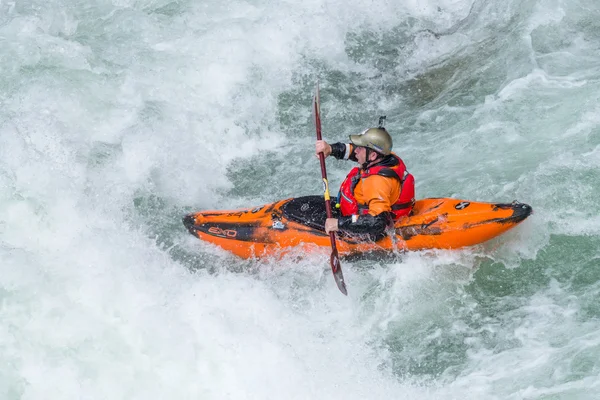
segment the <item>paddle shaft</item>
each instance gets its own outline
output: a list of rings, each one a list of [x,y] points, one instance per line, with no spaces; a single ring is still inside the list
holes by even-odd
[[[327,214],[327,218],[332,218],[332,212],[330,200],[330,196],[328,183],[327,176],[325,158],[324,154],[321,152],[319,156],[322,178],[324,183],[324,189],[325,205]],[[316,118],[316,132],[317,140],[322,140],[321,127],[319,112],[315,112]],[[332,240],[332,247],[335,248],[336,247],[335,240],[335,232],[330,232]]]

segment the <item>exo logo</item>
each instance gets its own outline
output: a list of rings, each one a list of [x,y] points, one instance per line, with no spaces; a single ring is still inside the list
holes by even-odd
[[[455,209],[460,210],[467,208],[470,204],[470,202],[463,201],[455,205]]]
[[[219,227],[213,226],[208,229],[208,233],[212,234],[216,236],[231,238],[235,238],[237,235],[237,231],[232,229],[223,229]]]

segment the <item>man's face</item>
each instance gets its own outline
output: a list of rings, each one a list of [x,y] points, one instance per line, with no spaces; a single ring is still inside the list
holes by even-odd
[[[367,160],[367,152],[365,147],[359,146],[358,146],[355,151],[355,155],[359,164],[364,164]],[[373,161],[376,157],[376,153],[375,152],[371,152],[370,156],[368,161]]]
[[[359,164],[363,165],[366,161],[366,148],[361,146],[358,146],[355,151],[355,154]]]

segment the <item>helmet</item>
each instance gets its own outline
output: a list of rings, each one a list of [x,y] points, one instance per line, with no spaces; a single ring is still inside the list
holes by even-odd
[[[370,148],[384,155],[389,155],[392,149],[393,143],[392,139],[388,132],[382,126],[377,128],[371,128],[367,129],[358,135],[350,135],[349,137],[351,142],[355,145]]]

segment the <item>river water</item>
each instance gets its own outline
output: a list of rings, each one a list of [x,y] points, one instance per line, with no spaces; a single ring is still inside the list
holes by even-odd
[[[600,388],[600,100],[600,6],[596,0],[445,0],[411,1],[308,0],[304,2],[145,0],[82,1],[0,1],[0,397],[4,399],[466,399],[595,399]],[[378,115],[386,115],[395,148],[417,180],[417,197],[442,197],[531,204],[535,213],[519,227],[492,241],[466,250],[416,252],[385,260],[355,260],[342,263],[350,295],[344,298],[335,287],[326,258],[316,255],[279,260],[243,261],[187,234],[180,217],[195,210],[249,207],[288,197],[321,193],[320,169],[314,154],[314,129],[309,109],[315,81],[320,80],[324,139],[334,143],[377,123]],[[352,164],[328,159],[331,187],[338,186]]]

